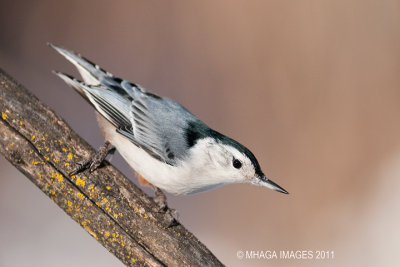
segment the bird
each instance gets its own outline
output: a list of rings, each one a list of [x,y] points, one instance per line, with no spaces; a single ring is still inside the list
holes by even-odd
[[[94,171],[111,151],[113,145],[138,176],[140,181],[154,187],[158,203],[164,208],[166,204],[166,199],[163,191],[176,195],[188,195],[211,190],[223,185],[241,183],[262,186],[284,194],[289,193],[270,179],[264,174],[254,154],[242,144],[212,129],[183,106],[170,98],[158,96],[139,85],[117,77],[101,68],[79,54],[48,42],[48,45],[62,55],[76,67],[82,77],[83,81],[61,72],[53,72],[58,76],[93,106],[97,113],[98,124],[106,140],[105,145],[100,148],[97,154],[79,164],[71,173],[76,173],[86,168]]]

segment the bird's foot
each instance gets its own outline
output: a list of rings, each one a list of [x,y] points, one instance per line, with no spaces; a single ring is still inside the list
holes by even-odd
[[[175,209],[170,209],[168,206],[166,197],[164,193],[160,188],[153,186],[153,188],[155,191],[155,196],[153,199],[157,205],[155,212],[162,213],[165,215],[168,223],[167,228],[169,228],[178,225],[179,214],[178,213]]]
[[[106,141],[104,145],[99,148],[98,151],[87,159],[76,163],[77,166],[71,171],[70,175],[74,175],[83,171],[87,169],[91,172],[92,172],[98,168],[109,154],[113,154],[115,152],[115,148],[111,146],[110,142]]]

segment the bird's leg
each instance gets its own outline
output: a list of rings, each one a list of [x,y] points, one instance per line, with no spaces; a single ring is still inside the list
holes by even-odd
[[[106,141],[104,145],[99,148],[98,151],[87,159],[76,163],[79,166],[77,166],[71,171],[70,175],[74,175],[87,169],[91,172],[92,172],[100,166],[103,161],[104,161],[108,154],[112,154],[116,151],[115,150],[114,146],[113,148],[110,142]]]
[[[155,197],[153,199],[157,205],[157,209],[156,212],[163,213],[167,216],[168,224],[168,228],[174,226],[178,224],[178,216],[179,218],[178,212],[174,209],[172,209],[168,208],[167,200],[166,196],[163,191],[159,188],[153,185],[152,186],[154,190]]]
[[[162,190],[160,188],[156,187],[153,184],[152,188],[153,186],[155,196],[153,199],[157,205],[158,207],[158,211],[161,212],[165,212],[168,208],[166,196]]]

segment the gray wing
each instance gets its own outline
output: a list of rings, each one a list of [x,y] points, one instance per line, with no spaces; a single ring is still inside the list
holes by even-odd
[[[96,109],[103,116],[117,128],[117,132],[127,138],[133,143],[146,151],[154,157],[171,165],[176,165],[179,160],[185,157],[189,146],[186,133],[190,122],[199,120],[179,104],[167,98],[163,98],[150,93],[144,89],[128,82],[122,80],[119,85],[116,78],[108,79],[108,84],[104,83],[98,86],[92,85],[88,85],[62,73],[56,74],[71,86],[78,90]]]
[[[119,128],[117,131],[129,139],[135,144],[146,150],[150,154],[159,159],[171,165],[176,165],[179,160],[185,157],[188,149],[186,130],[190,121],[198,120],[189,111],[179,104],[174,101],[167,98],[162,98],[147,92],[134,91],[133,98],[130,109],[130,119],[131,123],[130,127]]]
[[[171,165],[176,165],[179,160],[186,156],[188,145],[186,131],[191,121],[195,121],[198,119],[179,104],[167,98],[162,98],[151,93],[142,87],[138,85],[116,77],[102,69],[97,65],[75,53],[66,49],[50,44],[48,44],[76,66],[81,74],[85,82],[81,82],[70,76],[62,73],[57,72],[55,73],[69,85],[74,88],[87,100],[95,107],[95,109],[117,128],[117,132],[128,138],[131,142],[147,151],[151,155]]]

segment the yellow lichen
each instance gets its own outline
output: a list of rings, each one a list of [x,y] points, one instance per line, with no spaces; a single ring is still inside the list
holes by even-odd
[[[21,127],[23,125],[23,121],[20,121],[19,124]]]
[[[110,186],[106,186],[106,189],[109,190],[112,188]]]
[[[68,159],[72,160],[73,159],[73,155],[70,151],[67,156],[68,158]]]
[[[6,120],[8,116],[7,115],[5,112],[2,112],[2,119],[5,120]]]
[[[13,142],[9,145],[12,147],[13,147],[15,143]]]
[[[79,192],[78,191],[77,196],[83,200],[85,197],[82,193]]]
[[[34,135],[33,135],[31,136],[31,140],[33,140],[37,137]]]
[[[103,198],[101,202],[103,203],[103,204],[108,202],[109,201],[105,198]]]
[[[45,156],[44,155],[44,159],[47,161],[51,160],[48,158],[50,157]]]
[[[59,173],[54,173],[54,176],[52,175],[53,178],[56,178],[61,184],[64,180],[63,174],[62,176],[60,173]]]
[[[64,146],[62,149],[63,152],[67,152],[67,150]]]
[[[82,225],[86,231],[90,234],[97,240],[98,240],[98,238],[95,232],[94,232],[86,225]]]
[[[70,163],[66,162],[64,164],[65,168],[66,167],[70,165]]]
[[[72,206],[72,202],[69,200],[68,199],[67,204],[69,207]]]
[[[85,185],[85,181],[83,180],[79,177],[77,177],[76,181],[76,185],[84,187]]]
[[[108,238],[110,235],[111,234],[107,231],[105,231],[105,234]]]
[[[35,165],[39,164],[39,161],[32,160],[32,164]]]
[[[53,160],[56,164],[57,163],[60,161],[56,158],[53,158]]]

